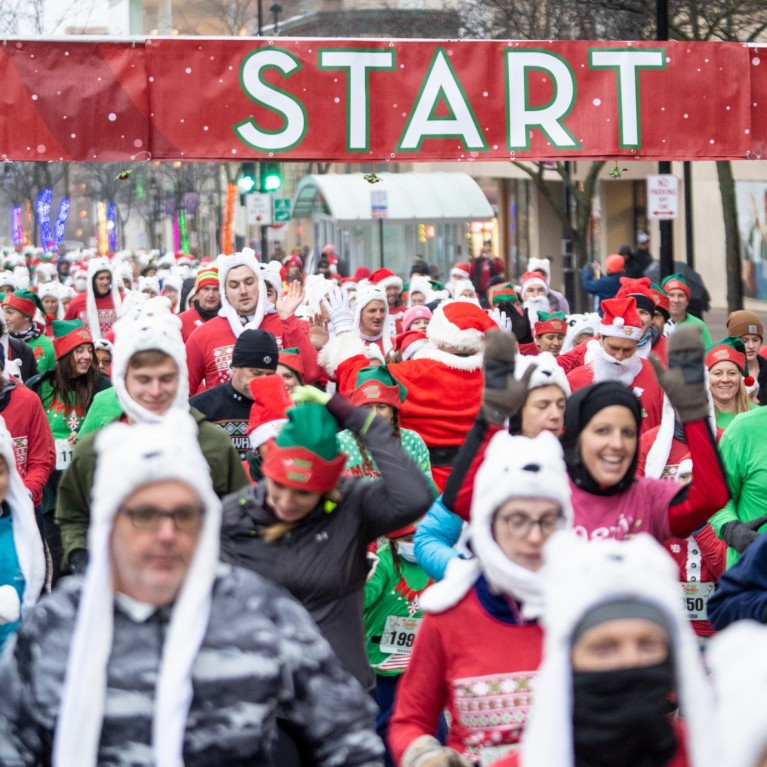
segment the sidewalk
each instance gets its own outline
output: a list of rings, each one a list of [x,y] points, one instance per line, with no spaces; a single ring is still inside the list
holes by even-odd
[[[729,313],[726,308],[722,307],[712,309],[704,314],[704,320],[708,327],[714,343],[720,340],[727,336],[726,324]]]

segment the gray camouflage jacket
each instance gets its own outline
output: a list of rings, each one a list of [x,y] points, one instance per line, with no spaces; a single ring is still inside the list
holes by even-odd
[[[259,767],[271,764],[269,750],[276,733],[275,716],[280,715],[299,730],[318,767],[381,767],[383,747],[373,728],[375,706],[356,680],[343,669],[304,608],[285,592],[254,573],[222,564],[214,585],[210,622],[193,669],[193,693],[184,744],[184,767]],[[9,767],[49,764],[69,645],[82,586],[81,577],[67,578],[30,613],[14,639],[10,640],[0,662],[0,766]],[[114,610],[114,642],[108,670],[108,688],[98,760],[99,767],[148,767],[152,766],[151,734],[154,692],[160,656],[169,616],[167,609],[154,612],[147,620],[137,622],[116,602]]]

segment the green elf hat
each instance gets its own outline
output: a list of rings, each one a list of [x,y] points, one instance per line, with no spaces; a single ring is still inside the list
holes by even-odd
[[[567,324],[566,315],[562,312],[553,312],[549,313],[540,311],[537,314],[537,320],[534,325],[534,329],[536,336],[548,333],[566,335],[567,329]]]
[[[85,343],[89,343],[93,344],[93,339],[89,331],[80,320],[55,320],[51,323],[54,337],[53,340],[54,351],[56,359],[59,360],[78,346]]]
[[[662,282],[662,286],[666,293],[670,292],[672,290],[680,290],[685,293],[688,300],[690,299],[691,295],[690,289],[684,276],[679,273],[668,275]]]
[[[293,347],[291,348],[283,349],[279,352],[278,359],[278,363],[290,369],[299,378],[299,383],[303,384],[305,374],[302,359],[298,348]]]
[[[511,283],[506,282],[490,287],[490,303],[494,305],[498,303],[507,302],[516,302],[518,298],[515,290]]]
[[[269,444],[262,469],[265,476],[282,485],[311,492],[327,492],[335,487],[344,467],[347,455],[340,452],[337,437],[337,422],[324,406],[314,403],[300,403],[289,409],[286,413],[288,420],[274,441]]]
[[[738,368],[743,376],[747,376],[746,363],[746,352],[745,347],[740,338],[736,337],[730,336],[714,344],[707,352],[705,358],[706,369],[711,370],[713,366],[720,362],[727,361],[734,363]]]
[[[5,307],[10,307],[22,313],[31,319],[35,316],[36,311],[39,309],[44,317],[46,313],[41,300],[37,294],[29,290],[23,289],[6,295],[1,303]]]
[[[350,396],[351,402],[358,406],[364,406],[379,403],[388,405],[395,410],[399,410],[407,395],[407,388],[396,380],[385,366],[362,368],[358,373],[354,389]]]

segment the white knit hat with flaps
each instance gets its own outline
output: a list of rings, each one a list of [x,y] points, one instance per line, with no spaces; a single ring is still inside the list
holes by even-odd
[[[535,696],[522,746],[522,763],[527,767],[573,767],[572,698],[572,675],[571,656],[573,632],[584,616],[598,606],[621,599],[639,600],[655,607],[666,618],[671,629],[670,639],[675,666],[676,689],[687,727],[689,764],[693,767],[712,767],[723,764],[717,757],[714,730],[713,701],[700,658],[697,640],[684,614],[676,563],[651,536],[642,534],[626,541],[605,540],[585,541],[567,530],[552,536],[544,550],[544,566],[541,572],[545,607],[542,622],[544,630],[544,658],[535,683]]]
[[[258,329],[266,313],[267,305],[265,278],[262,273],[262,267],[256,258],[255,251],[249,248],[245,248],[240,252],[229,255],[219,255],[216,262],[219,278],[221,307],[218,313],[219,316],[226,318],[236,338],[247,328]],[[244,266],[252,271],[258,281],[259,296],[254,317],[246,325],[242,324],[236,310],[229,301],[226,295],[226,283],[228,274],[232,269]]]
[[[57,767],[96,767],[105,706],[108,663],[112,647],[114,599],[110,539],[115,515],[122,502],[144,484],[175,479],[191,487],[200,498],[205,512],[199,540],[180,591],[172,607],[157,678],[152,731],[153,764],[157,767],[181,767],[183,763],[183,740],[192,693],[191,670],[207,628],[213,582],[218,561],[221,505],[212,488],[209,468],[199,446],[197,424],[189,413],[175,411],[161,424],[110,424],[96,438],[97,458],[88,542],[90,560],[84,581],[69,652],[60,709],[54,737],[53,762]]]
[[[767,645],[767,626],[748,620],[742,620],[734,623],[712,639],[707,651],[707,660],[711,673],[716,699],[718,732],[722,750],[723,763],[730,767],[756,767],[767,749],[767,655],[764,650]]]
[[[460,601],[481,574],[496,588],[515,597],[522,603],[524,617],[530,619],[538,616],[542,607],[540,574],[513,563],[503,552],[494,539],[492,529],[495,512],[510,498],[549,499],[560,506],[568,527],[572,525],[572,510],[569,483],[560,443],[551,433],[544,431],[534,438],[512,435],[502,430],[491,439],[475,480],[470,523],[470,542],[476,558],[473,580],[466,568],[455,568],[454,578],[448,570],[445,579],[425,592],[421,600],[422,608],[428,612],[442,612]]]

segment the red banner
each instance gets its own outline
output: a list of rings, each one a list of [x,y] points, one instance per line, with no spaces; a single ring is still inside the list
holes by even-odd
[[[368,40],[153,38],[134,42],[9,40],[0,49],[0,159],[23,160],[119,161],[161,159],[237,160],[263,157],[351,162],[581,158],[633,158],[646,160],[759,158],[767,155],[767,49],[732,43],[652,43]]]

